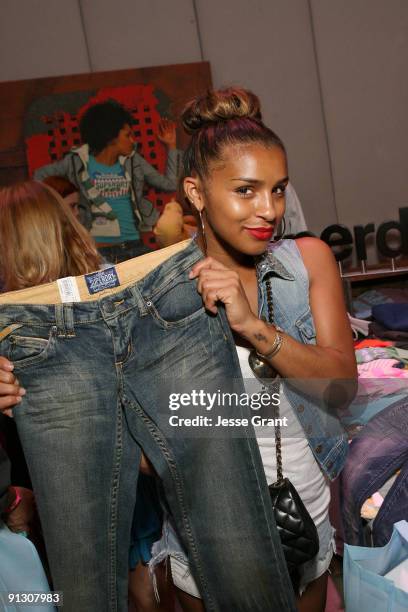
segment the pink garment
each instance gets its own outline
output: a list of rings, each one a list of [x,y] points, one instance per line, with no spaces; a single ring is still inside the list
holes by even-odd
[[[408,378],[408,370],[393,367],[394,365],[399,363],[399,360],[383,358],[360,364],[358,366],[359,377],[364,378]]]
[[[408,370],[392,367],[400,361],[393,359],[387,359],[378,359],[358,365],[359,381],[358,396],[364,395],[377,396],[383,396],[408,390]]]

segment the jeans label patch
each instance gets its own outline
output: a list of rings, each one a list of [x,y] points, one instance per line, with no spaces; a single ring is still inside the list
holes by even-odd
[[[62,303],[80,302],[81,300],[76,278],[74,277],[66,277],[57,280],[57,283]]]
[[[85,279],[87,284],[89,293],[94,294],[103,290],[108,289],[119,286],[120,283],[115,267],[112,267],[93,273],[85,275]]]

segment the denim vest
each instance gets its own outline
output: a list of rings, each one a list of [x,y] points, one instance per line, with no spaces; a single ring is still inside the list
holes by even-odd
[[[274,323],[296,340],[305,344],[316,344],[316,333],[309,303],[309,287],[308,274],[296,244],[295,240],[282,240],[276,243],[271,243],[268,251],[257,259],[256,263],[259,292],[259,314],[267,319],[268,313],[266,295],[266,279],[271,277],[273,297]],[[323,407],[321,401],[310,397],[289,385],[285,385],[285,393],[302,426],[316,460],[330,480],[335,479],[343,467],[346,458],[348,447],[347,437],[336,415]]]

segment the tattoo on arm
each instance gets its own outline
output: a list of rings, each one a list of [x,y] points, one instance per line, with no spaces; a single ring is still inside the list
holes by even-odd
[[[254,333],[254,338],[258,341],[260,341],[267,342],[267,338],[262,334],[260,333],[256,333],[255,335]]]

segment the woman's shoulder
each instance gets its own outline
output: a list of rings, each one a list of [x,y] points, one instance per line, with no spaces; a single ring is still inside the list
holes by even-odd
[[[309,274],[309,278],[319,275],[321,276],[325,274],[334,272],[338,275],[338,269],[336,261],[332,251],[328,245],[318,238],[308,236],[294,240],[301,256],[304,264]]]
[[[306,236],[293,240],[304,261],[311,259],[314,261],[318,261],[321,263],[330,261],[334,261],[334,257],[332,251],[328,245],[319,238],[310,236]]]
[[[278,242],[270,244],[268,250],[285,268],[289,272],[298,277],[306,275],[310,280],[317,275],[323,276],[327,273],[330,275],[335,272],[338,276],[338,268],[333,254],[329,246],[318,238],[311,236],[307,236],[296,239],[283,239]]]

